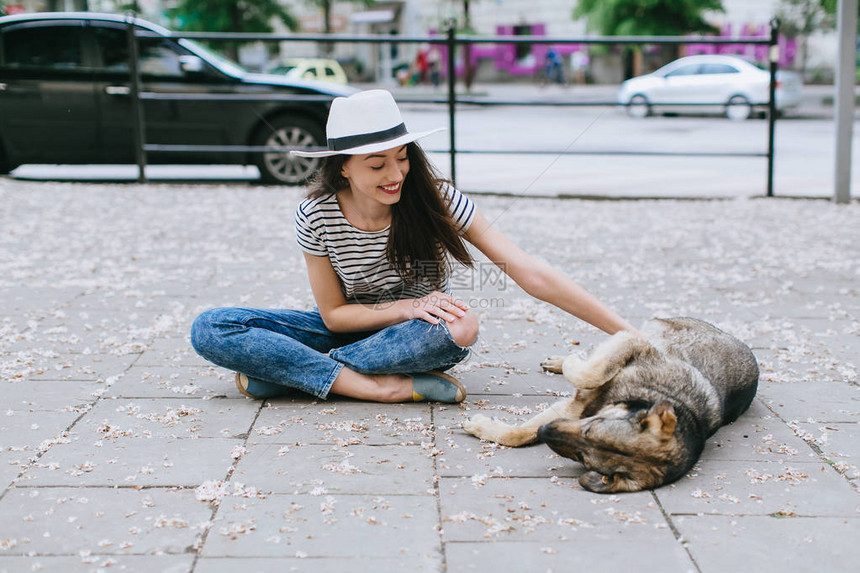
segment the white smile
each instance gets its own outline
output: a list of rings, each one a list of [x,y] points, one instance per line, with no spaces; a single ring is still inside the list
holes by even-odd
[[[387,192],[392,193],[398,191],[400,187],[400,183],[396,183],[396,184],[385,186],[380,186],[381,189]]]

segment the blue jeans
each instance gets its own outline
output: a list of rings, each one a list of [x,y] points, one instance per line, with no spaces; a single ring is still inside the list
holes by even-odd
[[[193,322],[190,340],[197,353],[216,365],[245,374],[251,379],[271,385],[297,389],[321,398],[326,398],[334,381],[344,366],[363,374],[417,373],[432,370],[445,370],[464,360],[470,350],[455,343],[444,323],[433,325],[423,320],[415,319],[376,331],[357,333],[335,333],[327,329],[318,311],[272,310],[241,308],[216,308],[204,312]]]

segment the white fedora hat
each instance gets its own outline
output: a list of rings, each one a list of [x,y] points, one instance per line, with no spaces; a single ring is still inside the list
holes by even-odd
[[[348,97],[339,97],[334,99],[331,106],[326,127],[328,150],[320,151],[307,151],[291,150],[289,154],[302,157],[324,157],[342,154],[351,155],[362,155],[392,149],[445,129],[441,128],[428,131],[411,133],[407,130],[393,96],[388,91],[376,89],[358,92]]]

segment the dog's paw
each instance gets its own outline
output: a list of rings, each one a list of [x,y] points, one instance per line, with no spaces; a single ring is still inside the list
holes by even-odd
[[[565,357],[561,356],[552,356],[542,361],[540,365],[542,369],[549,372],[558,373],[562,373],[562,367]]]
[[[585,361],[574,355],[570,355],[564,359],[562,366],[562,372],[565,379],[576,387],[582,389],[593,389],[598,388],[606,382],[608,378],[602,371],[595,369],[591,363]]]
[[[468,433],[479,438],[484,438],[488,433],[488,429],[493,423],[492,419],[482,414],[476,414],[463,424],[463,429]]]
[[[505,446],[516,447],[532,443],[536,440],[536,429],[511,425],[478,413],[463,424],[463,430],[483,440],[497,443]]]

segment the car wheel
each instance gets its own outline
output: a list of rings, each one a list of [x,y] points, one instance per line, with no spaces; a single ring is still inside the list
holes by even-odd
[[[305,119],[283,116],[269,121],[260,131],[254,141],[255,145],[286,147],[317,147],[324,146],[325,139],[323,129],[314,122]],[[258,153],[255,162],[261,173],[261,181],[268,184],[302,185],[315,172],[320,163],[320,158],[307,158],[292,156],[288,152]]]
[[[14,168],[10,166],[6,158],[5,152],[4,152],[2,144],[0,144],[0,175],[7,175]]]
[[[651,115],[651,107],[647,98],[641,94],[636,94],[630,98],[627,107],[627,113],[630,117],[639,119],[647,117]]]
[[[752,114],[753,110],[751,104],[747,98],[739,95],[735,95],[730,98],[726,106],[725,114],[730,120],[737,121],[743,121],[749,118]]]

